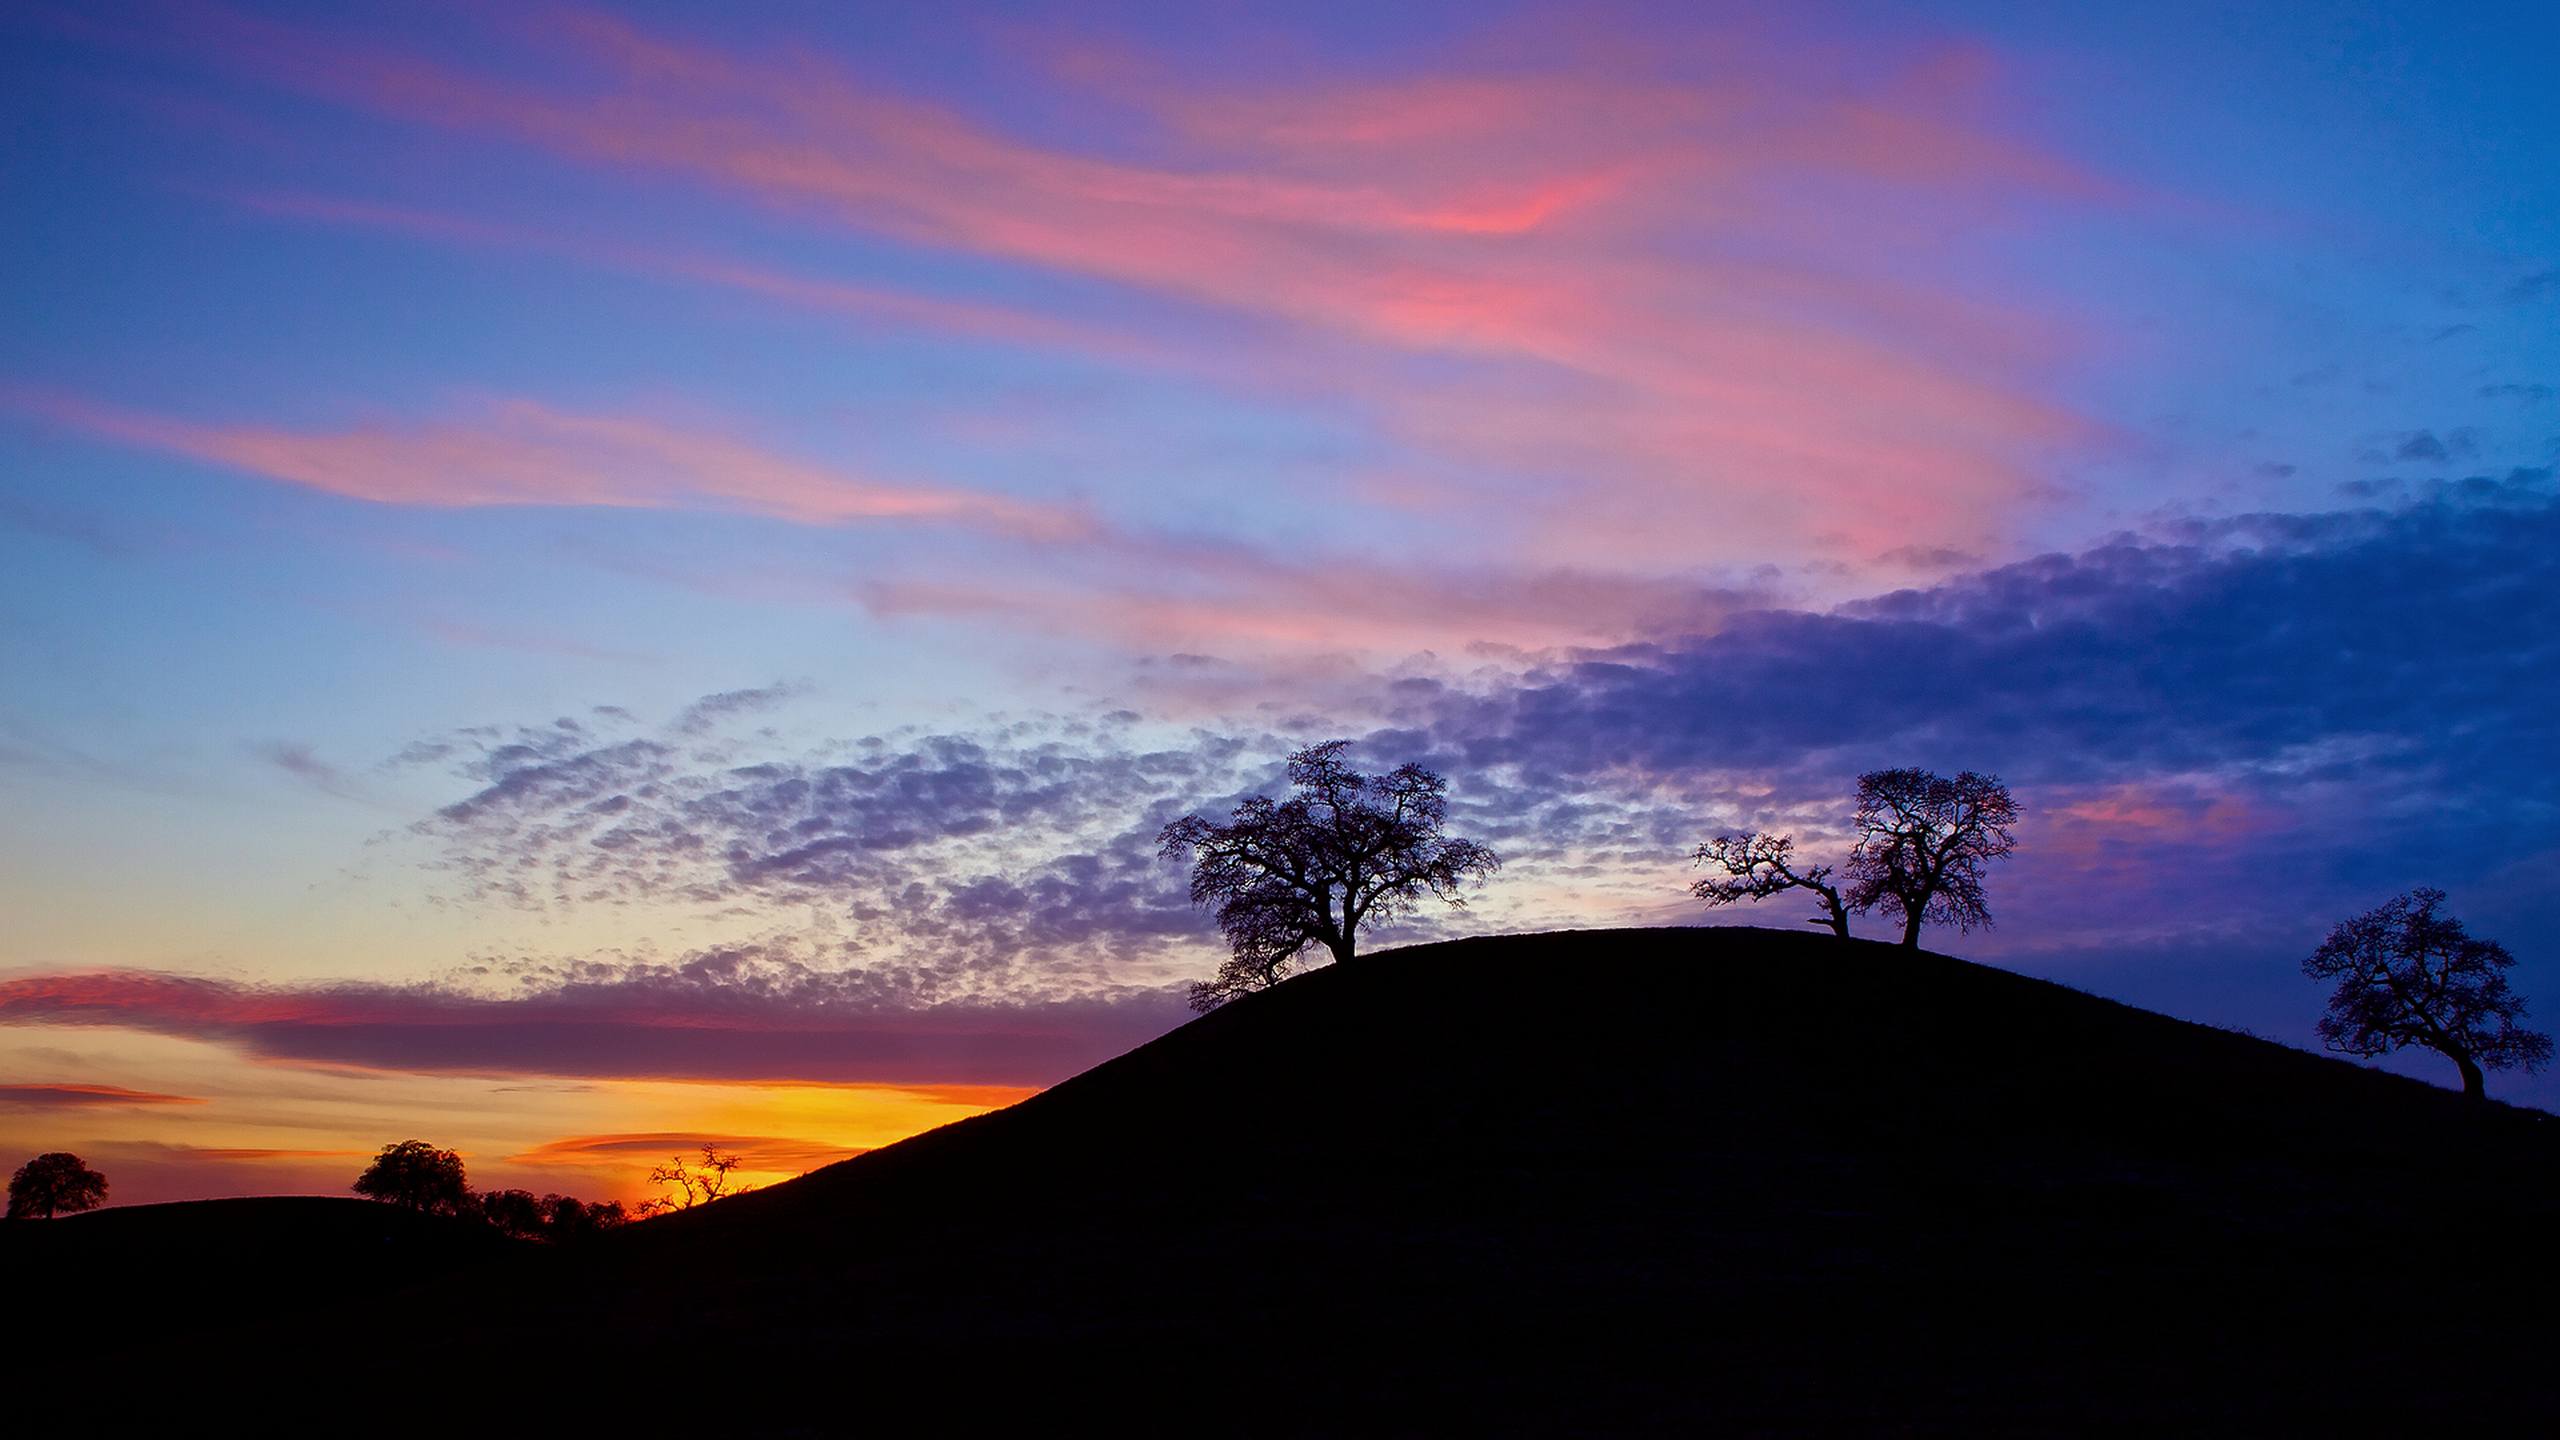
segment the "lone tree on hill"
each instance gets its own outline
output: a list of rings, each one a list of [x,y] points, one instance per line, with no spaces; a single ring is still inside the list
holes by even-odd
[[[2470,936],[2459,919],[2438,913],[2446,893],[2422,886],[2339,924],[2302,967],[2309,977],[2339,981],[2316,1031],[2330,1050],[2367,1058],[2412,1045],[2434,1050],[2457,1064],[2467,1098],[2485,1100],[2484,1070],[2513,1067],[2535,1072],[2553,1057],[2553,1039],[2517,1025],[2527,1012],[2524,999],[2511,991],[2504,973],[2515,961],[2502,944]]]
[[[1932,920],[1965,931],[1992,924],[1983,893],[1982,864],[2011,854],[2018,810],[2006,787],[1995,777],[1966,771],[1950,779],[1916,768],[1871,771],[1858,779],[1856,828],[1859,838],[1849,860],[1851,909],[1880,908],[1903,923],[1902,945],[1916,949],[1923,924]]]
[[[8,1202],[7,1219],[44,1218],[94,1209],[103,1203],[109,1185],[105,1177],[69,1152],[51,1152],[35,1156],[12,1175],[7,1188]]]
[[[1225,825],[1192,814],[1165,827],[1158,836],[1161,855],[1178,860],[1197,857],[1189,891],[1194,904],[1215,905],[1217,921],[1233,952],[1213,980],[1194,985],[1190,1003],[1201,1011],[1286,978],[1305,949],[1321,944],[1339,964],[1354,959],[1360,927],[1404,913],[1427,895],[1463,907],[1463,888],[1493,875],[1501,862],[1481,843],[1445,836],[1445,780],[1413,762],[1382,776],[1363,776],[1341,759],[1351,741],[1336,739],[1299,750],[1288,758],[1288,777],[1298,793],[1284,802],[1257,795],[1241,803]]]
[[[1760,900],[1794,889],[1809,890],[1823,902],[1823,909],[1808,918],[1808,923],[1828,926],[1841,938],[1849,938],[1849,912],[1841,891],[1829,880],[1835,868],[1825,864],[1798,869],[1793,857],[1793,836],[1744,831],[1737,834],[1719,835],[1700,847],[1693,861],[1718,866],[1725,873],[1697,880],[1690,892],[1711,907],[1747,900]]]
[[[463,1161],[456,1152],[441,1149],[418,1139],[385,1146],[351,1187],[359,1195],[418,1212],[461,1216],[473,1210],[473,1196],[467,1185]]]

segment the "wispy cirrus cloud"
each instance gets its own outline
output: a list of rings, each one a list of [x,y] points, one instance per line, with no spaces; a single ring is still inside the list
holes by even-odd
[[[0,1084],[0,1108],[45,1110],[143,1106],[198,1105],[206,1103],[203,1098],[123,1088],[113,1085],[63,1083],[55,1084]]]
[[[1136,328],[1062,316],[1027,307],[880,285],[862,284],[724,255],[647,247],[625,241],[476,218],[466,214],[294,191],[224,192],[217,197],[256,214],[402,235],[456,246],[552,254],[575,264],[756,296],[799,313],[820,312],[907,331],[986,342],[1157,369],[1217,364],[1212,357]]]
[[[431,508],[544,507],[719,510],[823,527],[863,522],[941,527],[1004,555],[961,574],[886,572],[831,592],[878,617],[1000,620],[1011,627],[1156,652],[1206,647],[1267,659],[1316,653],[1406,653],[1487,643],[1530,648],[1599,643],[1710,624],[1766,593],[1692,577],[1634,575],[1608,569],[1409,560],[1337,549],[1307,553],[1205,535],[1109,524],[1085,505],[1034,501],[952,487],[874,483],[711,429],[623,416],[572,412],[525,399],[484,404],[449,419],[396,421],[334,429],[186,421],[56,392],[0,389],[1,404],[109,441],[161,450],[290,485],[377,504]],[[516,648],[627,662],[649,657],[530,632],[428,618],[423,628],[451,644]]]
[[[1977,49],[1878,58],[1839,44],[1726,35],[1596,55],[1555,17],[1479,38],[1442,67],[1349,79],[1285,69],[1197,79],[1141,54],[1074,58],[1023,81],[1118,122],[1075,141],[1030,138],[961,104],[904,93],[893,78],[807,54],[560,8],[491,24],[477,52],[414,50],[357,27],[312,27],[207,9],[181,19],[195,56],[288,91],[645,184],[673,182],[732,199],[771,221],[1087,282],[1268,328],[1224,337],[1214,358],[1170,329],[1044,315],[1042,301],[991,307],[789,274],[745,261],[594,249],[605,263],[761,292],[788,306],[863,310],[932,328],[1145,362],[1172,354],[1204,375],[1365,416],[1385,439],[1483,479],[1485,529],[1553,564],[1679,564],[1813,548],[1837,559],[1909,544],[1977,546],[2045,492],[2035,462],[2099,431],[2043,393],[2040,373],[2067,339],[2050,306],[1964,297],[1960,257],[1932,284],[1911,278],[1910,260],[2025,207],[2122,208],[2145,199],[1996,123],[1998,59]],[[429,218],[366,201],[279,197],[276,208],[482,244],[518,242],[528,227],[470,216]]]
[[[726,510],[818,525],[875,522],[935,523],[1029,539],[1067,539],[1091,533],[1094,521],[1080,509],[944,487],[878,481],[778,452],[734,436],[636,416],[569,412],[532,400],[499,400],[440,421],[391,421],[333,429],[202,423],[58,393],[18,391],[0,397],[13,407],[102,438],[164,451],[321,492],[380,504],[450,508],[529,506]]]

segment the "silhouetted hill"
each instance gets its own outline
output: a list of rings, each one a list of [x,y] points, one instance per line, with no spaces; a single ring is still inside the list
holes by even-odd
[[[460,1273],[476,1275],[521,1247],[481,1223],[411,1212],[355,1198],[288,1196],[221,1199],[112,1208],[47,1220],[0,1223],[0,1285],[12,1296],[42,1296],[41,1323],[75,1337],[109,1339],[120,1350],[165,1341],[197,1343],[226,1326],[270,1327],[278,1314],[364,1303]]]
[[[1380,953],[1244,1000],[1021,1104],[491,1280],[445,1285],[419,1310],[380,1377],[465,1376],[537,1351],[547,1372],[666,1378],[673,1391],[753,1396],[760,1425],[796,1414],[821,1432],[929,1402],[942,1422],[1325,1431],[1419,1428],[2017,1431],[2423,1427],[2557,1414],[2546,1321],[2560,1217],[2560,1123],[1957,960],[1813,934],[1680,928],[1487,938]]]

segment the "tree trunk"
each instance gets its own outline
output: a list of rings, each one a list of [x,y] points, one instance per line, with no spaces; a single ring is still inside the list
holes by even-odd
[[[2485,1086],[2483,1072],[2474,1059],[2467,1054],[2451,1052],[2450,1056],[2460,1069],[2463,1082],[2463,1092],[2466,1098],[2473,1101],[2485,1101]]]
[[[1328,942],[1328,946],[1336,964],[1348,963],[1353,958],[1355,951],[1355,944],[1352,936],[1346,934],[1338,941]]]
[[[1905,948],[1917,949],[1925,916],[1925,907],[1906,908],[1904,931],[1901,943]]]

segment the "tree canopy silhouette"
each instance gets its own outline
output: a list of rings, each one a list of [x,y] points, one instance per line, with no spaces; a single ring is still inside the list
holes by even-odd
[[[572,1196],[546,1193],[540,1201],[543,1214],[542,1237],[555,1242],[566,1243],[584,1240],[623,1226],[629,1217],[620,1201],[584,1201]]]
[[[2018,808],[1999,778],[1967,771],[1950,778],[1912,767],[1869,772],[1858,779],[1856,825],[1858,840],[1849,860],[1850,907],[1862,911],[1879,907],[1903,925],[1901,944],[1916,949],[1923,923],[1933,921],[1967,931],[1992,924],[1983,889],[1982,865],[2012,853]]]
[[[2515,960],[2501,944],[2469,935],[2460,920],[2439,912],[2447,896],[2439,889],[2420,887],[2339,924],[2302,967],[2309,977],[2338,981],[2317,1031],[2330,1050],[2366,1058],[2413,1045],[2434,1051],[2457,1065],[2467,1098],[2485,1099],[2484,1070],[2516,1067],[2531,1073],[2552,1059],[2552,1038],[2520,1027],[2527,1003],[2510,989],[2505,973]]]
[[[541,1198],[524,1189],[506,1189],[481,1192],[473,1197],[473,1209],[489,1225],[512,1238],[532,1240],[546,1238],[548,1216]]]
[[[1849,937],[1849,911],[1841,890],[1830,880],[1835,868],[1829,865],[1800,866],[1793,856],[1794,837],[1748,831],[1716,837],[1701,846],[1693,858],[1696,863],[1717,865],[1724,873],[1697,880],[1690,892],[1711,907],[1742,901],[1763,899],[1795,889],[1805,889],[1820,899],[1823,907],[1808,919],[1808,923],[1826,925],[1839,937]]]
[[[460,1155],[418,1139],[385,1146],[351,1187],[359,1195],[414,1211],[461,1216],[473,1212],[474,1203]]]
[[[77,1155],[67,1152],[48,1152],[34,1157],[16,1171],[8,1182],[8,1219],[45,1218],[93,1209],[103,1203],[109,1185],[103,1174],[88,1167]]]
[[[628,1216],[620,1202],[588,1202],[556,1192],[539,1196],[521,1188],[479,1192],[472,1198],[472,1211],[500,1232],[519,1240],[561,1243],[586,1239],[624,1223]]]
[[[1404,913],[1426,896],[1463,906],[1463,889],[1497,871],[1500,859],[1483,844],[1445,835],[1445,780],[1413,762],[1380,776],[1363,775],[1343,761],[1350,742],[1339,738],[1301,749],[1289,757],[1287,774],[1297,793],[1285,801],[1251,796],[1221,825],[1195,813],[1164,827],[1157,838],[1165,858],[1195,860],[1189,894],[1195,904],[1216,905],[1216,919],[1232,950],[1215,979],[1193,986],[1193,1008],[1207,1010],[1238,994],[1278,983],[1307,949],[1321,944],[1338,963],[1353,960],[1361,927]]]

